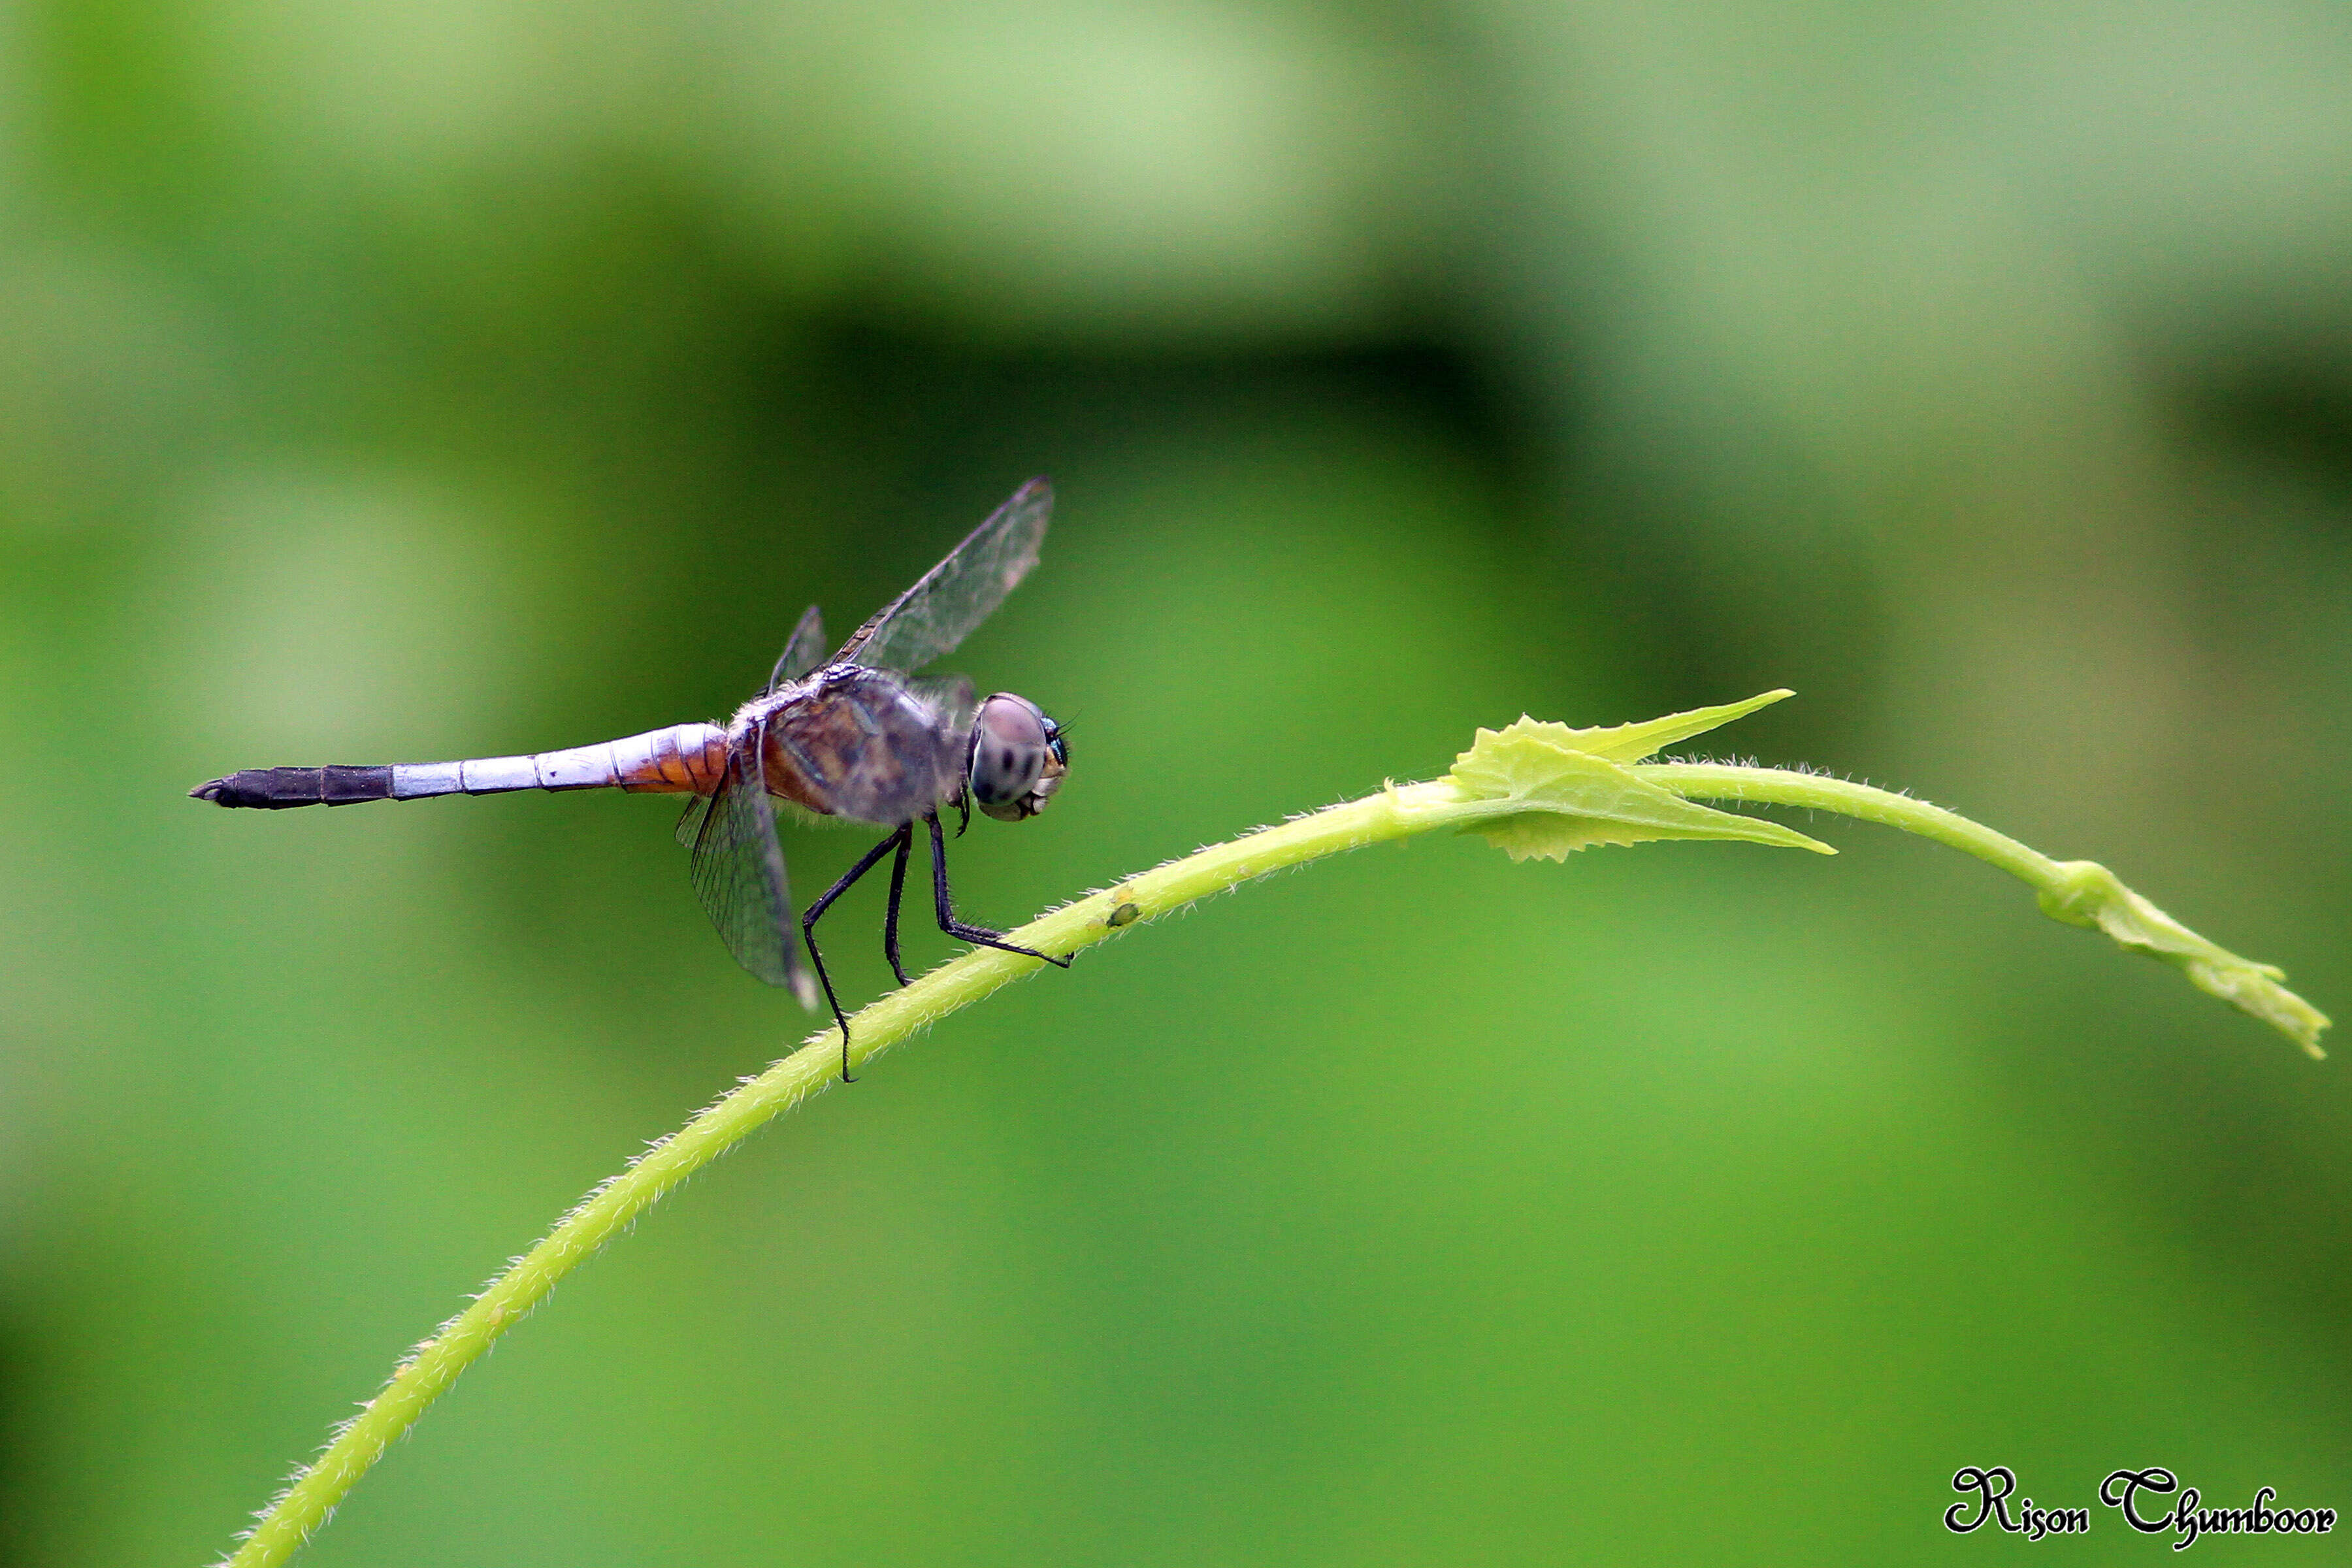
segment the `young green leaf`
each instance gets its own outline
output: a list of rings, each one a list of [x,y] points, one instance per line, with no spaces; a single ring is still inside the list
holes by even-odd
[[[1775,693],[1740,704],[1607,730],[1579,731],[1524,717],[1501,731],[1479,729],[1471,749],[1458,755],[1450,775],[1470,802],[1484,808],[1460,829],[1478,834],[1518,861],[1538,857],[1559,859],[1580,848],[1670,839],[1729,839],[1835,854],[1831,847],[1781,825],[1706,807],[1641,779],[1620,764],[1786,695]]]
[[[1622,764],[1635,763],[1675,743],[1722,726],[1795,694],[1790,689],[1779,689],[1737,703],[1714,706],[1664,716],[1654,720],[1615,726],[1577,729],[1555,722],[1542,723],[1525,717],[1502,733],[1529,732],[1543,735],[1570,749]]]

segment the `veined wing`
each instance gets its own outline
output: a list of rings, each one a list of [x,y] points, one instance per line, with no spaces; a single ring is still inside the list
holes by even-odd
[[[912,672],[953,649],[994,610],[1035,564],[1054,500],[1050,482],[1034,478],[919,582],[862,626],[837,653],[835,660]]]
[[[923,678],[907,678],[906,689],[933,710],[944,732],[963,737],[965,751],[952,758],[951,764],[959,770],[955,777],[960,781],[970,762],[969,746],[979,706],[974,685],[968,676],[959,674]],[[968,827],[972,804],[968,787],[957,787],[953,798],[963,820],[958,837]]]
[[[781,687],[805,675],[824,662],[825,655],[824,637],[820,607],[813,604],[804,611],[780,658],[761,695],[772,694]]]
[[[814,1007],[817,989],[800,958],[783,857],[776,837],[772,809],[762,774],[762,747],[756,732],[731,756],[726,779],[715,795],[691,804],[679,826],[679,837],[691,847],[691,878],[697,895],[730,952],[746,971],[768,984],[791,987],[804,1006]]]
[[[960,731],[970,729],[978,709],[976,689],[969,676],[957,674],[925,678],[910,678],[904,682],[908,690],[934,709],[948,727]]]

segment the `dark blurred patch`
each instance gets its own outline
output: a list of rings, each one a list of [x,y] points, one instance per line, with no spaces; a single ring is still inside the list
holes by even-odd
[[[1540,449],[1529,412],[1478,356],[1433,339],[1253,354],[1147,355],[1050,350],[992,350],[910,331],[878,315],[840,320],[813,347],[816,373],[849,410],[868,450],[905,454],[901,482],[911,499],[970,490],[975,503],[1002,488],[1002,473],[1026,453],[1045,468],[1056,454],[1120,450],[1174,431],[1225,426],[1217,416],[1286,406],[1329,406],[1425,430],[1470,459],[1502,496],[1530,494]]]
[[[1794,475],[1750,482],[1743,495],[1711,495],[1675,474],[1629,474],[1596,467],[1575,475],[1553,547],[1552,569],[1575,576],[1620,619],[1630,681],[1628,717],[1729,700],[1784,685],[1797,689],[1803,700],[1780,705],[1723,737],[1720,745],[1773,762],[1809,758],[1832,764],[1840,741],[1867,711],[1883,668],[1885,613],[1870,558],[1844,520],[1827,515],[1826,490]]]
[[[2288,464],[2333,489],[2352,489],[2352,355],[2284,352],[2244,358],[2233,363],[2210,368],[2191,381],[2174,386],[2172,399],[2176,422],[2184,434],[2201,442]]]
[[[13,1290],[0,1295],[0,1562],[21,1563],[36,1561],[31,1522],[40,1515],[34,1503],[40,1473],[41,1439],[29,1413],[26,1380],[41,1359],[37,1352],[43,1339],[26,1320],[32,1310],[23,1291]],[[22,1265],[21,1250],[12,1262]]]
[[[686,593],[715,668],[697,678],[713,691],[763,658],[810,598],[824,604],[839,636],[1030,475],[1117,465],[1173,444],[1204,447],[1282,420],[1328,415],[1415,431],[1468,465],[1496,503],[1487,513],[1526,538],[1541,487],[1538,444],[1524,408],[1474,355],[1432,342],[1253,355],[1138,355],[991,347],[926,333],[877,314],[837,317],[821,325],[748,301],[711,392],[721,436],[709,455],[726,468],[693,489],[737,503],[732,512],[706,511],[688,542]]]

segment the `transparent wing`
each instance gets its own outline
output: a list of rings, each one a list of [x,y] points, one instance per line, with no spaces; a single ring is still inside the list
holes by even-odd
[[[745,970],[770,985],[791,986],[804,1006],[814,1007],[817,994],[812,977],[800,960],[783,858],[776,837],[772,805],[760,771],[761,749],[756,735],[731,757],[726,780],[715,795],[690,805],[678,831],[691,849],[690,875],[697,895],[730,952]]]
[[[804,611],[781,656],[762,695],[771,694],[787,682],[800,679],[824,662],[826,651],[821,614],[818,606],[813,604]]]
[[[977,712],[978,703],[975,687],[969,677],[961,674],[908,679],[905,684],[909,691],[932,708],[950,727],[959,730],[968,729]]]
[[[950,762],[955,772],[952,779],[940,781],[954,792],[948,797],[959,806],[965,827],[970,823],[971,797],[964,781],[969,766],[970,737],[979,706],[974,686],[970,678],[960,674],[926,678],[908,678],[905,683],[908,691],[933,710],[945,731],[962,737],[961,748]]]
[[[715,796],[697,795],[689,799],[675,830],[677,841],[683,847],[691,850],[696,847],[705,820],[710,811]]]
[[[911,588],[858,628],[835,658],[870,667],[912,672],[954,648],[1001,604],[1035,563],[1054,501],[1050,482],[1034,478]]]

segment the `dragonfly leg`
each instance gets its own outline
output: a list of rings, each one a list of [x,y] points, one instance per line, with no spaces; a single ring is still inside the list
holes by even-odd
[[[934,812],[927,816],[933,855],[934,887],[937,919],[941,931],[953,937],[971,943],[1033,957],[1067,969],[1070,957],[1055,957],[1002,940],[1002,933],[960,921],[954,914],[946,866],[945,837],[939,816]]]
[[[901,986],[910,984],[901,963],[898,941],[898,921],[905,879],[912,844],[912,826],[911,823],[901,826],[895,837],[897,847],[892,867],[884,936],[885,955]]]
[[[814,901],[802,918],[803,938],[827,1000],[843,1035],[842,1077],[845,1083],[856,1081],[849,1073],[849,1024],[836,996],[813,932],[816,921],[836,900],[877,865],[882,857],[909,833],[904,826],[866,853],[855,866]]]

